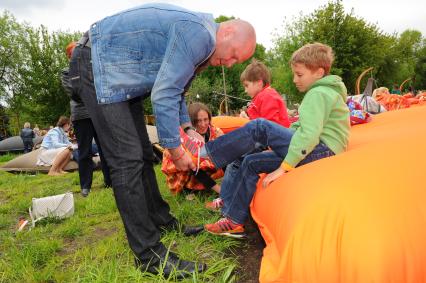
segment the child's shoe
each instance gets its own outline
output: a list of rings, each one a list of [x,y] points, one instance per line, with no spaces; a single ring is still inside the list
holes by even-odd
[[[179,128],[181,140],[181,142],[184,147],[188,152],[192,154],[193,157],[198,158],[201,147],[205,144],[201,141],[188,135],[180,128]]]
[[[205,204],[205,208],[212,211],[219,211],[223,206],[223,200],[221,198],[217,198],[210,202],[206,202]]]
[[[181,140],[181,142],[183,149],[191,155],[194,162],[197,168],[195,174],[197,174],[200,166],[200,162],[204,160],[205,160],[205,158],[201,158],[200,155],[200,151],[202,147],[203,147],[205,143],[199,140],[188,135],[180,128],[179,128]]]
[[[204,229],[208,232],[217,235],[222,235],[231,237],[236,238],[245,238],[246,236],[244,232],[244,225],[234,223],[231,219],[227,218],[223,218],[212,224],[208,224],[204,225]]]

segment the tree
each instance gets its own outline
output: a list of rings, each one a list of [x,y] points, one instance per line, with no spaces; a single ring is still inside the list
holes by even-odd
[[[33,28],[25,24],[19,24],[8,12],[4,12],[0,19],[0,99],[6,105],[16,133],[25,121],[31,121],[45,126],[55,123],[59,116],[69,114],[69,100],[62,87],[60,78],[61,70],[69,64],[65,54],[65,47],[71,41],[81,37],[77,32],[72,34],[60,32],[49,33],[45,27]]]
[[[353,9],[349,14],[345,13],[341,0],[332,1],[306,16],[300,15],[294,22],[285,25],[284,33],[276,38],[274,48],[268,55],[269,61],[272,67],[274,80],[280,80],[278,88],[281,92],[287,93],[292,102],[299,102],[303,97],[297,91],[291,82],[291,73],[288,63],[293,52],[305,44],[315,42],[319,42],[327,44],[333,48],[335,55],[335,60],[331,72],[341,76],[349,91],[354,94],[354,85],[359,74],[368,67],[373,66],[378,71],[377,76],[379,82],[395,77],[398,70],[393,67],[389,69],[393,62],[388,59],[393,57],[395,50],[392,46],[396,39],[395,36],[385,34],[374,25],[367,23],[362,19],[355,17]],[[386,78],[381,76],[381,72],[387,66]]]
[[[420,90],[426,90],[426,39],[424,38],[423,37],[422,43],[418,50],[416,52],[416,56],[415,56],[417,60],[415,67],[414,84],[415,89]]]

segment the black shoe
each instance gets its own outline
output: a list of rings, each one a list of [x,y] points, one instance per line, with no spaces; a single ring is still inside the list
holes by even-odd
[[[199,226],[193,226],[181,225],[175,217],[174,219],[167,224],[159,227],[160,230],[162,234],[172,231],[176,230],[176,231],[180,232],[182,231],[185,236],[190,236],[195,235],[199,233],[204,230],[204,226],[203,225]]]
[[[162,234],[166,233],[167,232],[173,231],[175,230],[179,232],[181,227],[177,219],[175,218],[174,218],[165,225],[162,225],[158,227]]]
[[[152,259],[152,261],[147,264],[142,264],[139,260],[135,259],[136,268],[140,269],[141,271],[148,272],[154,274],[162,274],[164,278],[168,279],[169,278],[183,279],[183,278],[191,276],[195,272],[200,273],[206,270],[207,268],[206,264],[198,263],[190,261],[183,260],[179,258],[174,252],[169,252],[164,255]]]
[[[183,234],[186,236],[191,236],[196,235],[203,231],[204,230],[204,226],[202,225],[198,226],[185,226],[183,229]]]
[[[87,197],[90,191],[90,189],[83,188],[81,191],[81,195],[84,197]]]

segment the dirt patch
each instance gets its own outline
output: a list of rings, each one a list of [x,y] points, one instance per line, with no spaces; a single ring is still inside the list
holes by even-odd
[[[92,236],[93,234],[94,238],[101,239],[105,237],[107,237],[117,232],[118,230],[118,228],[116,227],[107,228],[101,227],[95,227],[95,229],[92,233]]]
[[[260,264],[262,256],[265,243],[261,235],[257,225],[250,217],[250,220],[246,223],[245,228],[247,235],[246,243],[243,243],[238,252],[234,251],[238,256],[239,267],[236,272],[239,276],[239,282],[252,283],[259,282],[259,278]]]

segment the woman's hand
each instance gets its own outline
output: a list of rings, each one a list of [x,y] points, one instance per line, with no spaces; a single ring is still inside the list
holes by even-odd
[[[263,188],[266,188],[267,186],[278,178],[285,174],[285,170],[280,167],[274,171],[270,173],[263,179],[262,184]]]

